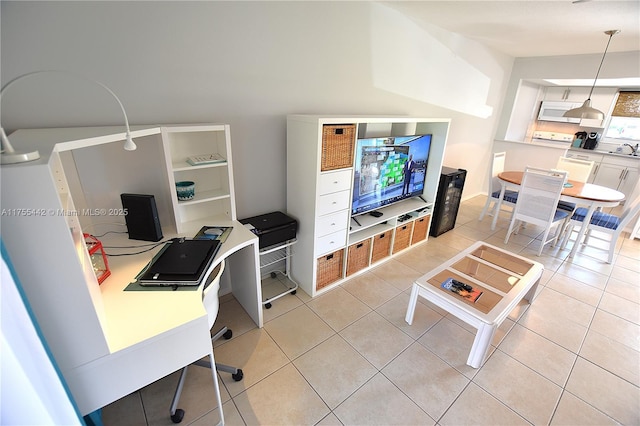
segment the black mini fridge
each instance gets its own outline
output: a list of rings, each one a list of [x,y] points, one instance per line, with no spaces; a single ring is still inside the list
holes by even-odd
[[[458,212],[467,171],[463,169],[459,169],[443,166],[441,173],[437,195],[435,203],[430,232],[431,236],[436,237],[454,228]]]

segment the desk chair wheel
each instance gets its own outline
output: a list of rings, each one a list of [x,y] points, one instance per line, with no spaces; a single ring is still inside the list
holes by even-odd
[[[231,339],[233,335],[233,334],[232,330],[228,329],[223,335],[223,337],[227,340]]]
[[[171,415],[171,419],[173,423],[179,423],[183,420],[185,412],[181,409],[177,409],[173,415]]]
[[[233,377],[234,381],[241,381],[243,378],[243,373],[242,369],[237,369],[237,373],[233,374],[232,375],[232,379]]]
[[[269,302],[270,303],[267,303],[264,305],[266,309],[270,309],[272,306],[273,305]]]

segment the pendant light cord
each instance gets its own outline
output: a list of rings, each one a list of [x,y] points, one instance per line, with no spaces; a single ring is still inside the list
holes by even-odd
[[[612,32],[609,35],[609,39],[606,46],[602,59],[598,68],[594,82],[588,97],[589,101],[590,100],[596,84],[599,74],[605,58],[608,48],[612,38],[617,32],[610,31]]]

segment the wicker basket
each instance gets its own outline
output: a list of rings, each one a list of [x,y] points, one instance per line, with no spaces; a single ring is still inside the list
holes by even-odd
[[[371,240],[369,239],[353,244],[348,247],[346,272],[346,276],[349,276],[356,272],[365,268],[369,265],[369,257],[371,244]]]
[[[413,220],[412,222],[403,224],[397,227],[396,226],[393,248],[393,252],[394,254],[408,247],[409,247],[413,224]]]
[[[377,235],[373,237],[373,245],[371,259],[372,264],[390,255],[390,249],[392,231],[388,231]]]
[[[321,171],[325,171],[353,167],[353,162],[355,139],[355,124],[340,124],[338,125],[323,125],[322,148]]]
[[[341,279],[343,271],[343,265],[344,249],[342,249],[327,255],[325,255],[317,259],[317,264],[316,291],[328,285]]]
[[[426,237],[428,227],[430,219],[430,214],[419,218],[414,221],[414,226],[411,241],[412,245],[424,240]]]

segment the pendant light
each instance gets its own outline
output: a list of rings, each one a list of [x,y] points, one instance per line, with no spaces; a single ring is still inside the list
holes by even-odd
[[[563,116],[573,118],[596,119],[601,120],[604,118],[604,114],[601,110],[596,109],[591,106],[591,96],[595,87],[596,83],[612,37],[620,32],[620,30],[610,30],[603,32],[610,36],[607,44],[599,67],[597,71],[595,79],[587,100],[585,100],[582,106],[578,108],[575,108],[565,112]]]

